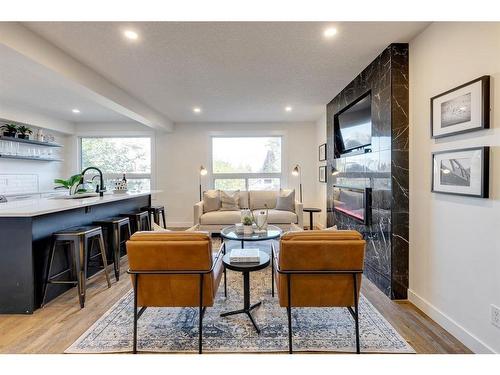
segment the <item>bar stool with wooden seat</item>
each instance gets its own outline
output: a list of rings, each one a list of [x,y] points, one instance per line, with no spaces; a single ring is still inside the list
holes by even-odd
[[[118,282],[120,274],[120,265],[121,251],[122,247],[125,248],[125,244],[131,235],[130,221],[128,217],[112,217],[110,218],[94,221],[94,224],[105,228],[107,233],[107,244],[108,254],[112,254],[114,265],[115,278]]]
[[[153,220],[156,224],[161,225],[166,229],[165,209],[163,205],[156,205],[146,208],[149,212],[149,214],[153,216]],[[160,222],[160,214],[163,224],[163,226]]]
[[[93,245],[97,241],[102,259],[105,277],[107,282],[108,288],[111,287],[110,278],[107,269],[107,258],[102,234],[102,230],[100,226],[80,226],[59,231],[53,234],[52,243],[49,256],[49,263],[47,269],[42,302],[42,306],[44,305],[49,284],[73,284],[78,286],[78,295],[81,308],[83,308],[85,303],[87,271],[87,259]],[[72,260],[72,267],[64,270],[54,275],[50,274],[56,250],[58,245],[70,246],[70,257]],[[58,278],[69,272],[73,274],[73,280],[61,280]]]
[[[151,224],[148,210],[142,210],[140,211],[132,212],[120,214],[120,216],[127,217],[129,218],[133,234],[137,231],[151,231]]]

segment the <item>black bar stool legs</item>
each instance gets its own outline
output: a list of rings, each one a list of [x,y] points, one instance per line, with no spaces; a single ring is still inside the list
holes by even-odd
[[[153,216],[153,221],[158,225],[162,225],[166,230],[166,225],[165,210],[164,206],[160,206],[158,205],[156,206],[152,206],[147,208],[149,214]],[[161,214],[161,218],[163,223],[162,224],[160,220],[160,216]]]
[[[132,228],[132,232],[134,233],[137,231],[151,231],[151,225],[150,218],[148,209],[143,211],[120,214],[120,216],[126,217],[130,220],[130,224]]]
[[[76,285],[81,308],[83,308],[85,303],[86,293],[87,265],[87,259],[90,249],[91,243],[97,240],[99,249],[101,256],[104,269],[104,274],[107,282],[108,288],[111,287],[110,279],[107,268],[107,263],[106,250],[104,244],[101,227],[91,226],[85,226],[72,228],[57,232],[53,234],[52,244],[49,256],[49,263],[47,269],[42,302],[42,307],[45,303],[49,284],[69,284]],[[57,249],[57,245],[61,245],[67,247],[69,244],[72,267],[52,275],[51,274],[55,253]],[[70,272],[72,273],[72,279],[66,280],[60,280],[62,276]]]
[[[108,249],[113,258],[115,278],[118,282],[120,275],[120,267],[121,249],[125,244],[125,242],[131,237],[131,229],[129,217],[114,217],[112,218],[96,221],[93,224],[104,227],[107,232],[107,239]]]

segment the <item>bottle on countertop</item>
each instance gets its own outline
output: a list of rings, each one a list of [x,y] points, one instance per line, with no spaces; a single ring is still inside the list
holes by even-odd
[[[128,186],[126,176],[124,172],[122,179],[115,182],[115,193],[123,193],[127,192],[128,188]]]

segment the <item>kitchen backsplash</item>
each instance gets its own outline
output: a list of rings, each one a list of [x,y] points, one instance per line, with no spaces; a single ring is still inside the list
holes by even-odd
[[[17,194],[37,192],[39,191],[39,186],[38,175],[34,174],[0,174],[0,194]]]

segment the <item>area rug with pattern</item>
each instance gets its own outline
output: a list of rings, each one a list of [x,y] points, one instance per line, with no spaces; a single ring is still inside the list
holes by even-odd
[[[262,305],[253,311],[253,315],[262,332],[258,335],[247,316],[242,314],[225,317],[220,317],[221,313],[242,308],[243,300],[243,285],[241,273],[227,270],[228,296],[224,298],[224,289],[221,281],[214,306],[207,309],[203,321],[203,352],[229,353],[288,352],[288,331],[286,309],[279,306],[277,297],[271,297],[271,272],[269,268],[251,273],[251,303],[262,301]],[[293,308],[292,313],[293,338],[294,352],[355,352],[355,338],[354,321],[346,308]],[[138,322],[138,352],[197,352],[198,336],[198,308],[147,308]],[[76,341],[64,353],[108,353],[131,352],[133,329],[133,292],[129,291]],[[367,299],[362,295],[360,299],[360,338],[361,352],[380,353],[416,353],[413,349]]]

